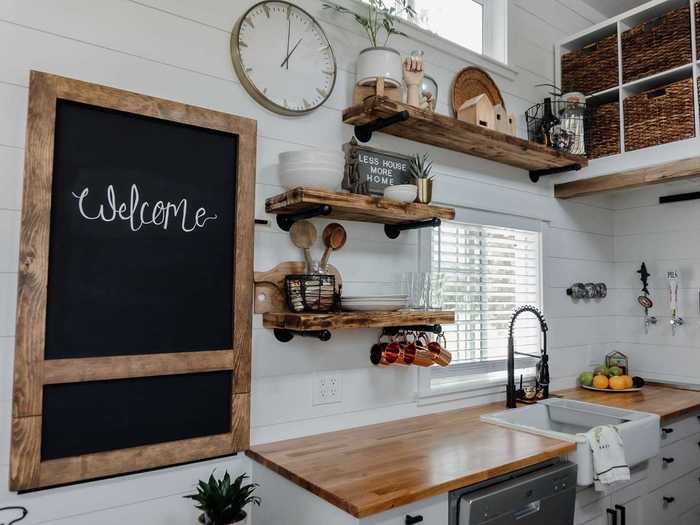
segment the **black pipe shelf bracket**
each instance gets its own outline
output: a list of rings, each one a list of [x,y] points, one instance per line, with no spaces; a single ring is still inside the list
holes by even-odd
[[[530,179],[533,183],[537,183],[543,175],[544,176],[552,175],[572,171],[578,171],[582,169],[582,165],[580,163],[576,163],[571,165],[559,167],[542,169],[538,170],[530,170],[529,175]]]
[[[276,328],[274,330],[274,335],[277,340],[283,343],[290,342],[295,336],[313,338],[319,339],[321,341],[326,342],[331,339],[331,335],[330,331],[326,330],[300,331],[286,329]]]
[[[406,326],[386,327],[382,330],[384,335],[392,336],[402,331],[415,332],[424,332],[433,334],[438,335],[443,333],[443,329],[442,325],[438,324],[431,325],[410,325]]]
[[[332,207],[326,204],[291,214],[281,214],[276,216],[276,220],[279,227],[284,231],[288,232],[294,223],[300,220],[329,215],[332,211]]]
[[[355,136],[360,142],[365,143],[370,141],[374,132],[379,131],[389,126],[409,120],[410,116],[408,111],[404,110],[388,117],[381,117],[369,123],[355,126],[354,131]]]
[[[387,224],[384,226],[384,230],[387,237],[391,239],[395,239],[399,237],[401,231],[418,229],[439,227],[441,224],[441,219],[436,217],[426,221],[411,222],[396,224]]]

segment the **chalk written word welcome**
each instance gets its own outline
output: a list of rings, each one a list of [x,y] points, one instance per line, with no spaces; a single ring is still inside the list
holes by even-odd
[[[218,219],[217,215],[207,215],[207,210],[200,206],[192,215],[187,198],[182,198],[176,203],[159,200],[152,204],[148,201],[141,199],[137,184],[132,184],[128,201],[118,202],[115,190],[112,184],[108,186],[106,192],[106,202],[98,205],[89,201],[90,189],[86,186],[79,194],[71,193],[77,201],[79,214],[86,220],[100,220],[104,222],[112,222],[118,219],[128,222],[130,229],[134,232],[138,231],[144,226],[152,225],[167,230],[172,224],[176,224],[183,232],[188,233],[192,232],[198,228],[204,228],[208,221]]]

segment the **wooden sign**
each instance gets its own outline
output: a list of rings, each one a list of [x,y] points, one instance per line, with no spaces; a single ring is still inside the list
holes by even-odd
[[[25,490],[226,455],[249,447],[250,364],[256,122],[248,119],[33,71],[30,82],[18,297],[10,489]]]
[[[346,157],[345,172],[342,187],[352,193],[383,195],[384,189],[388,186],[404,184],[412,184],[413,180],[410,174],[411,157],[364,146],[360,146],[354,138],[343,146]]]

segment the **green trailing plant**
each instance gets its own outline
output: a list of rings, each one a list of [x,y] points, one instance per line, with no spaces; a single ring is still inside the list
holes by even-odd
[[[341,14],[352,16],[357,23],[361,26],[367,35],[373,47],[380,47],[382,32],[385,34],[382,46],[386,46],[393,35],[407,36],[397,28],[401,17],[411,19],[415,18],[415,10],[408,4],[408,0],[366,0],[367,8],[366,14],[361,14],[332,2],[322,2],[323,8],[333,10]]]
[[[245,479],[249,477],[245,473],[238,477],[232,482],[229,473],[225,472],[224,477],[220,480],[215,479],[214,474],[210,474],[209,482],[199,481],[196,494],[187,495],[183,497],[196,501],[195,507],[204,513],[199,517],[199,522],[214,525],[227,525],[244,520],[247,515],[243,508],[248,504],[254,504],[260,506],[261,499],[253,494],[259,485],[254,483],[244,484]]]
[[[428,153],[421,156],[417,154],[412,158],[409,169],[410,174],[415,180],[422,179],[432,180],[436,177],[432,172],[432,162]]]

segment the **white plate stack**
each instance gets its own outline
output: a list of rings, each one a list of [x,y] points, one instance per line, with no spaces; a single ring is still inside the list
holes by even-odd
[[[340,151],[303,150],[279,153],[279,173],[282,186],[290,190],[299,187],[315,188],[332,191],[339,191],[343,177],[345,161],[344,153]]]
[[[354,311],[395,311],[406,307],[408,299],[407,295],[377,295],[373,296],[344,296],[340,299],[343,310]]]

